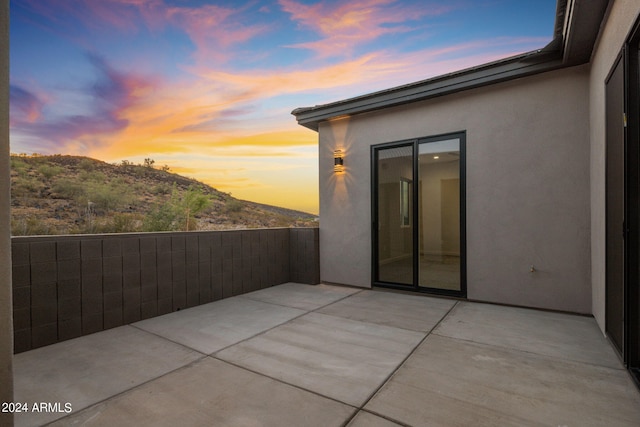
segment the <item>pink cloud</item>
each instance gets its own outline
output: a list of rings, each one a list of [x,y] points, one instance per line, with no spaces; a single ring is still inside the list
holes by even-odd
[[[285,12],[291,14],[292,19],[318,33],[322,38],[317,41],[295,44],[290,47],[304,48],[314,50],[322,57],[334,56],[349,53],[358,45],[375,39],[385,34],[410,31],[411,27],[401,25],[418,19],[426,15],[436,15],[449,11],[448,6],[429,7],[424,5],[420,7],[402,5],[395,0],[358,0],[349,2],[330,4],[325,2],[312,5],[308,5],[291,0],[279,0],[279,3]]]
[[[231,48],[255,37],[268,29],[267,25],[248,25],[243,22],[243,13],[247,8],[232,8],[209,4],[196,7],[170,6],[163,0],[72,0],[58,1],[24,0],[32,10],[46,17],[57,25],[66,27],[67,36],[78,32],[77,26],[78,21],[86,28],[91,30],[114,31],[128,33],[137,33],[143,26],[155,32],[169,26],[174,26],[185,32],[196,46],[195,58],[201,61],[213,59],[219,61],[225,60],[234,53]],[[82,35],[77,35],[74,39],[80,44],[84,44]]]
[[[253,38],[267,30],[267,26],[252,26],[242,25],[240,16],[242,9],[232,9],[214,5],[205,5],[198,8],[175,7],[166,9],[166,16],[168,20],[186,32],[197,47],[196,58],[201,61],[206,61],[213,58],[219,61],[225,60],[231,53],[228,49]]]
[[[52,2],[37,0],[24,0],[30,9],[46,17],[58,25],[62,25],[69,29],[78,24],[68,18],[73,17],[87,28],[92,29],[115,30],[120,32],[135,33],[139,30],[140,20],[151,26],[156,26],[161,23],[160,13],[164,6],[162,0],[103,0],[99,1],[89,0],[68,0],[56,2]]]
[[[225,99],[235,105],[257,104],[264,103],[270,97],[301,93],[320,93],[319,102],[327,102],[342,98],[413,82],[475,66],[538,48],[548,42],[548,38],[498,38],[458,44],[437,49],[424,49],[416,52],[404,53],[389,51],[381,51],[364,55],[337,63],[299,70],[276,69],[272,70],[260,69],[242,72],[228,72],[204,68],[192,69],[194,73],[207,81],[224,95]]]

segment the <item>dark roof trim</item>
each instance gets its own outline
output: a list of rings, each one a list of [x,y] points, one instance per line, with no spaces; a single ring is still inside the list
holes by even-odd
[[[570,66],[585,63],[590,61],[592,52],[602,24],[609,2],[608,0],[576,0],[569,1],[565,13],[563,53],[563,61],[566,66]]]
[[[567,7],[567,0],[557,0],[556,7],[556,14],[554,28],[554,32],[553,39],[562,39],[564,33],[565,23],[565,19]]]
[[[535,74],[588,62],[608,0],[558,0],[553,40],[542,49],[456,72],[409,84],[353,98],[322,105],[295,109],[292,113],[301,125],[317,131],[320,122],[419,101]]]
[[[541,51],[535,52],[469,69],[423,81],[328,104],[313,107],[299,108],[292,112],[299,124],[317,131],[320,122],[340,117],[363,113],[423,100],[512,79],[542,72],[562,67],[560,51],[551,54]],[[537,55],[543,56],[545,60],[536,60]]]

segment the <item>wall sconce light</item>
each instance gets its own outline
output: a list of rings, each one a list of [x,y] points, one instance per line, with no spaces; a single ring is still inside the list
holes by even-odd
[[[340,173],[344,172],[344,154],[342,150],[335,150],[334,153],[334,172],[336,173]]]

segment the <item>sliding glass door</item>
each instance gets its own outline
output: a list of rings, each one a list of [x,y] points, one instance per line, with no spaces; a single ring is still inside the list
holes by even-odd
[[[375,146],[372,148],[373,174],[374,262],[373,278],[376,285],[393,286],[460,296],[465,296],[464,269],[464,155],[464,133],[453,134]]]

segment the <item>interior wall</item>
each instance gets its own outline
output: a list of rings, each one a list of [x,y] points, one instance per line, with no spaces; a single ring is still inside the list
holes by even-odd
[[[413,178],[412,168],[406,157],[392,158],[381,160],[378,169],[379,200],[380,210],[379,214],[381,223],[379,245],[379,257],[382,262],[412,256],[412,235],[411,231],[414,224],[413,218],[410,227],[403,227],[400,208],[400,179],[411,182]]]
[[[432,163],[422,166],[420,171],[421,199],[421,243],[420,248],[421,254],[435,254],[460,255],[459,234],[459,228],[458,226],[457,241],[451,246],[445,247],[442,234],[443,230],[443,220],[445,215],[456,215],[458,212],[443,212],[443,200],[447,195],[443,193],[443,180],[449,180],[459,178],[459,161],[443,163]],[[451,209],[451,205],[447,208]]]
[[[397,179],[399,175],[403,179],[411,181],[413,177],[412,167],[409,165],[406,156],[401,158],[392,158],[381,160],[378,175],[379,183],[396,183],[399,185]]]
[[[640,4],[635,0],[616,0],[612,6],[606,22],[602,28],[599,40],[595,48],[591,63],[591,70],[589,82],[590,106],[589,122],[590,158],[591,252],[592,312],[600,327],[604,332],[605,324],[605,236],[605,183],[605,81],[614,64],[633,25],[640,13]]]
[[[591,313],[589,158],[589,86],[589,66],[580,66],[546,73],[394,108],[321,123],[319,131],[321,280],[365,287],[371,286],[371,145],[414,138],[466,131],[467,281],[469,299],[586,313]],[[345,175],[332,174],[334,149],[345,149]]]
[[[13,338],[12,315],[11,247],[10,236],[10,174],[9,121],[9,0],[0,0],[0,402],[13,402],[13,379],[12,372]],[[13,419],[10,413],[0,412],[0,425],[7,426],[13,425]]]

